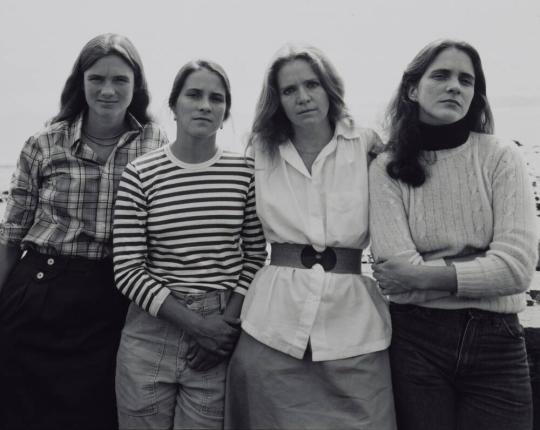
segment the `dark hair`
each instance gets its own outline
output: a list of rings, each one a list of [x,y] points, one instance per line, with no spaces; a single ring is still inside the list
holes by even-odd
[[[328,118],[333,128],[340,119],[346,118],[350,119],[344,99],[344,86],[342,80],[333,66],[327,58],[321,51],[314,47],[287,44],[275,54],[266,72],[261,93],[259,97],[251,132],[249,139],[249,145],[253,144],[255,140],[260,141],[266,151],[273,155],[279,145],[292,138],[294,134],[293,128],[281,105],[277,76],[282,67],[286,64],[295,60],[304,60],[309,64],[319,79],[328,96],[329,102]]]
[[[126,36],[110,33],[106,33],[93,38],[83,47],[73,66],[72,71],[65,84],[62,93],[59,113],[52,119],[52,123],[60,122],[65,120],[71,123],[87,106],[84,90],[84,72],[90,68],[95,62],[108,55],[116,55],[130,65],[134,73],[134,88],[132,100],[127,110],[142,124],[149,123],[151,119],[147,111],[150,99],[141,58],[131,41]]]
[[[188,77],[194,72],[203,69],[205,69],[216,74],[220,78],[225,89],[226,101],[226,108],[224,116],[224,120],[227,120],[230,114],[230,110],[232,101],[231,96],[231,89],[229,80],[227,75],[223,68],[218,64],[209,60],[197,59],[198,60],[193,60],[184,65],[178,72],[175,78],[169,98],[168,103],[170,108],[173,112],[179,95]]]
[[[471,60],[475,72],[474,95],[470,107],[464,119],[469,125],[471,131],[483,133],[493,133],[493,119],[486,93],[486,82],[479,54],[476,49],[466,42],[447,39],[434,41],[423,48],[414,58],[404,72],[398,89],[387,110],[387,120],[389,131],[389,142],[388,147],[392,154],[392,158],[387,167],[387,173],[394,179],[398,179],[414,187],[420,186],[425,182],[426,172],[420,161],[420,148],[417,137],[419,132],[419,110],[418,103],[409,99],[409,90],[417,85],[426,71],[439,54],[446,49],[453,48],[461,51],[468,55]]]

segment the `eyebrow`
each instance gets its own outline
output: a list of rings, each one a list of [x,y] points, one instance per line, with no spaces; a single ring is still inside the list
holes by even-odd
[[[112,76],[114,78],[120,77],[128,79],[130,79],[130,75],[126,74],[117,74]],[[105,76],[104,74],[96,73],[91,73],[86,76],[91,77],[101,77]]]
[[[434,73],[439,72],[437,73],[443,72],[447,74],[451,73],[451,70],[446,68],[438,68],[440,69],[435,69],[431,71],[430,75],[432,75]],[[459,76],[464,76],[474,80],[475,78],[475,76],[470,74],[471,73],[463,72],[459,72]]]
[[[198,92],[202,92],[205,90],[197,87],[186,87],[184,91],[186,92],[193,91]],[[224,92],[214,91],[209,93],[212,95],[219,95],[225,97],[226,97],[226,93]]]

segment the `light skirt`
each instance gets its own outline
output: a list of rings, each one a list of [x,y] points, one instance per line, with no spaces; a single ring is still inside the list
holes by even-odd
[[[238,430],[247,429],[359,429],[394,430],[396,427],[388,355],[386,350],[339,360],[313,362],[309,356],[299,360],[262,344],[243,331],[230,362],[227,379],[225,414],[225,428]]]

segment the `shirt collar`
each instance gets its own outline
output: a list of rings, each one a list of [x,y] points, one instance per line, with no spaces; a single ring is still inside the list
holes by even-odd
[[[321,151],[318,157],[326,157],[335,152],[338,145],[342,139],[351,140],[360,137],[360,131],[353,125],[352,120],[346,119],[341,119],[336,125],[334,135],[330,141]],[[297,170],[307,176],[310,176],[308,171],[290,139],[283,144],[279,146],[280,155],[283,159]]]
[[[356,139],[360,137],[360,133],[359,129],[354,126],[352,119],[342,119],[337,122],[335,132],[333,138],[342,137],[348,140]]]
[[[86,109],[75,118],[70,128],[72,133],[70,133],[73,137],[70,142],[70,146],[72,147],[81,140],[83,120]],[[126,116],[129,129],[126,133],[141,132],[143,127],[131,113],[127,112]]]

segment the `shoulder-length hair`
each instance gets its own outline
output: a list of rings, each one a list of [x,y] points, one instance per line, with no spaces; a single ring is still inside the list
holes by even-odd
[[[287,44],[275,54],[266,72],[261,93],[259,97],[248,145],[258,141],[262,144],[263,148],[272,155],[276,152],[278,146],[294,136],[294,130],[281,105],[277,75],[284,65],[295,60],[304,60],[310,65],[328,96],[329,104],[328,118],[333,128],[340,119],[346,118],[350,119],[344,99],[344,87],[343,82],[334,67],[325,55],[315,47]]]
[[[179,96],[187,79],[193,72],[204,69],[216,74],[220,78],[225,90],[225,96],[226,108],[224,116],[224,120],[227,120],[230,115],[230,111],[232,102],[230,82],[224,69],[218,64],[212,61],[204,59],[196,59],[185,64],[178,72],[174,80],[172,88],[169,96],[168,105],[173,112]]]
[[[132,69],[134,73],[134,88],[132,100],[127,110],[142,124],[150,123],[151,119],[147,111],[150,99],[142,62],[137,50],[128,38],[119,34],[107,33],[93,37],[82,49],[75,62],[71,72],[65,84],[61,95],[60,112],[52,119],[52,123],[63,121],[73,122],[78,115],[86,109],[87,105],[84,90],[84,72],[90,68],[95,62],[108,55],[116,55],[124,60]]]
[[[417,102],[410,99],[409,90],[417,86],[421,78],[432,63],[442,51],[451,48],[459,50],[468,55],[471,60],[475,74],[474,95],[465,119],[471,131],[483,133],[493,133],[493,118],[486,93],[486,81],[478,51],[467,42],[447,39],[433,41],[423,48],[413,59],[404,72],[399,86],[387,110],[387,125],[389,129],[389,141],[388,147],[392,152],[391,160],[387,166],[387,172],[392,178],[400,180],[414,187],[421,186],[426,180],[426,171],[420,161],[420,148],[418,140],[419,126],[419,107]]]

